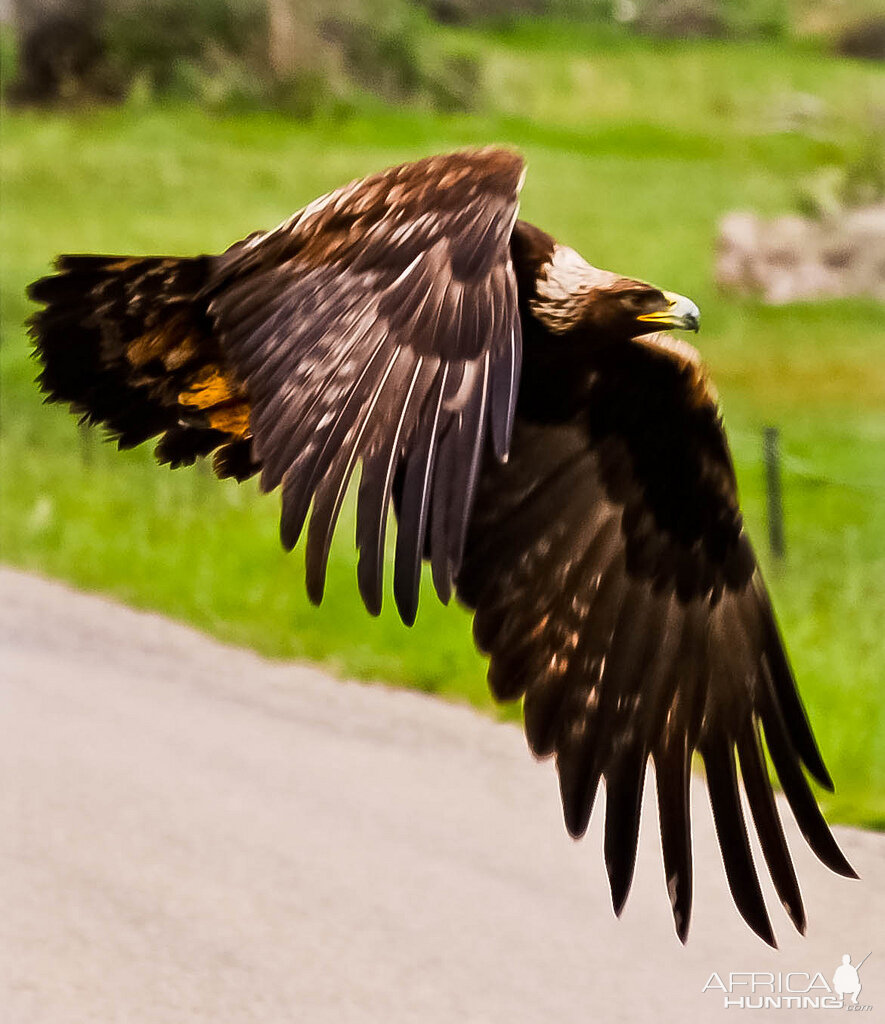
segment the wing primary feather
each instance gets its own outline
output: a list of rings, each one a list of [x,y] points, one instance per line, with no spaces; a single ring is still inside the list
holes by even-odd
[[[253,418],[253,429],[258,456],[262,463],[261,487],[265,493],[276,488],[301,453],[305,444],[316,440],[317,407],[327,398],[326,390],[318,380],[312,392],[295,397],[292,386],[283,380],[268,389],[273,397],[262,404]],[[352,353],[360,339],[355,338],[340,346],[340,350],[322,368],[323,382],[334,379],[335,372]],[[289,403],[295,399],[299,406],[289,411]]]
[[[556,747],[559,731],[559,725],[571,680],[567,675],[546,680],[543,685],[527,686],[523,708],[526,734],[530,748],[536,757],[545,757],[552,753]],[[601,555],[604,560],[607,546],[616,541],[618,526],[610,517],[601,524],[583,559],[570,568],[563,587],[563,592],[569,592]],[[515,653],[523,665],[528,663],[528,651],[514,643]],[[547,616],[552,609],[548,606],[538,609],[540,616]]]
[[[455,510],[449,521],[449,540],[448,551],[453,573],[456,577],[462,562],[467,532],[476,492],[484,440],[488,399],[490,357],[487,351],[482,359],[481,386],[465,411],[459,437],[467,451],[460,451],[458,468],[467,467],[463,485],[459,481],[453,488],[453,496],[461,502],[461,509]]]
[[[454,497],[453,488],[453,476],[456,470],[459,435],[463,427],[459,417],[449,423],[439,443],[435,469],[430,517],[430,555],[432,579],[437,594],[442,604],[448,604],[451,597],[452,569],[447,542],[448,521],[456,512],[450,506],[450,498]]]
[[[682,640],[677,658],[677,671],[681,673],[677,695],[677,706],[681,726],[685,728],[690,749],[694,749],[697,744],[710,694],[710,677],[707,647],[707,610],[702,601],[695,600],[686,608]]]
[[[417,610],[421,567],[431,487],[448,365],[443,364],[424,411],[425,421],[419,429],[421,437],[406,466],[399,526],[397,536],[394,572],[394,597],[403,622],[410,626],[414,623]]]
[[[564,710],[564,734],[557,745],[557,765],[566,827],[573,839],[582,836],[588,827],[601,772],[610,749],[610,737],[605,728],[617,696],[593,675],[582,680],[575,678],[568,704]],[[621,557],[603,574],[586,620],[588,627],[575,655],[576,671],[583,672],[604,656],[607,645],[628,589],[628,582]]]
[[[511,317],[509,336],[503,353],[496,362],[492,371],[491,420],[493,445],[496,457],[501,461],[507,460],[518,391],[521,354],[521,330],[518,317]]]
[[[576,742],[571,745],[574,749],[564,746],[557,757],[557,767],[559,774],[560,792],[566,829],[573,839],[579,839],[585,834],[591,817],[601,773],[600,759],[596,755],[593,739],[579,744]],[[597,744],[599,738],[595,737]]]
[[[441,602],[447,605],[451,597],[453,573],[447,542],[450,518],[457,517],[460,497],[456,492],[459,455],[459,442],[464,425],[463,409],[452,408],[467,377],[472,376],[473,369],[471,363],[460,363],[451,366],[443,396],[443,408],[448,415],[441,431],[432,484],[432,497],[429,513],[429,537],[425,558],[429,555],[433,584]],[[459,324],[462,315],[459,308]]]
[[[255,336],[240,344],[237,361],[245,367],[247,382],[253,392],[253,428],[267,454],[263,485],[266,491],[278,484],[283,473],[307,439],[312,437],[316,423],[315,408],[325,398],[328,385],[334,385],[341,367],[348,363],[366,340],[366,329],[347,332],[339,338],[335,335],[333,317],[348,318],[355,302],[341,297],[340,289],[333,289],[334,309],[292,308],[288,319],[291,324],[288,335],[267,333],[263,344],[256,344]],[[296,401],[298,406],[287,415],[289,404]],[[316,297],[311,293],[307,294],[310,302]],[[242,329],[237,327],[237,338]]]
[[[649,652],[659,646],[659,634],[665,619],[660,613],[659,602],[646,586],[633,585],[627,593],[606,654],[601,684],[606,692],[604,707],[611,710],[597,727],[612,734],[613,751],[605,771],[606,787],[605,857],[615,914],[620,915],[628,895],[634,871],[647,757],[644,739],[644,698],[648,681],[643,670],[650,660]]]
[[[227,350],[235,350],[237,370],[267,395],[265,405],[270,406],[290,375],[308,362],[318,365],[324,362],[323,373],[331,377],[349,349],[347,344],[330,346],[328,341],[332,328],[330,313],[340,318],[350,313],[358,299],[342,300],[339,289],[333,290],[329,301],[319,307],[311,306],[284,291],[287,282],[273,280],[257,292],[263,300],[258,315],[267,318],[265,323],[252,328],[250,322],[236,322],[236,327],[229,331],[224,327],[232,315],[230,311],[218,322]],[[275,295],[277,308],[267,312],[268,294]],[[325,352],[317,353],[325,343]],[[315,298],[310,294],[308,302]]]
[[[833,871],[845,877],[854,878],[859,877],[845,857],[828,827],[798,763],[794,750],[789,737],[780,707],[773,692],[770,690],[762,709],[762,719],[766,744],[785,795],[802,834],[817,857]],[[772,686],[767,672],[763,672],[763,678]]]
[[[729,886],[737,908],[751,929],[773,948],[777,945],[765,906],[757,875],[753,863],[737,782],[733,747],[727,734],[719,732],[708,737],[701,749],[706,769],[708,788],[717,836]]]
[[[434,478],[434,490],[431,515],[431,562],[434,584],[441,600],[447,604],[451,594],[451,585],[459,570],[475,495],[485,425],[488,390],[489,356],[487,351],[478,365],[466,364],[462,377],[469,377],[471,390],[456,420],[450,423],[441,442]],[[457,387],[449,386],[453,398],[463,385],[459,379]]]
[[[741,775],[758,836],[777,894],[798,931],[804,935],[806,926],[806,916],[798,883],[766,770],[757,724],[749,721],[738,735],[737,746]]]
[[[654,753],[659,818],[665,876],[677,935],[683,944],[687,941],[691,917],[693,889],[693,866],[690,799],[690,775],[691,752],[683,737],[674,737],[673,741]]]
[[[384,346],[382,338],[356,379],[350,386],[342,406],[334,420],[326,430],[315,438],[303,461],[300,454],[286,471],[283,482],[283,509],[281,519],[281,539],[284,547],[289,551],[294,547],[300,535],[315,488],[327,469],[337,445],[350,428],[365,396],[361,388],[366,381],[372,382],[371,372],[378,370],[376,361]]]
[[[309,525],[306,555],[306,582],[308,595],[313,604],[320,605],[323,596],[328,558],[332,536],[365,433],[372,420],[372,416],[402,350],[397,347],[392,354],[380,380],[376,386],[369,401],[361,412],[359,423],[349,444],[340,450],[326,479],[316,495],[313,514]]]
[[[311,384],[307,384],[300,370],[294,381],[290,375],[283,375],[269,386],[274,396],[262,406],[254,419],[254,432],[263,434],[262,450],[266,452],[262,486],[266,490],[276,486],[290,466],[304,455],[307,449],[319,450],[323,436],[328,436],[334,419],[321,432],[318,427],[325,414],[331,411],[328,404],[330,388],[336,385],[336,375],[342,365],[355,356],[362,337],[356,337],[342,344],[334,356],[313,368]],[[365,373],[371,366],[383,343],[379,341],[370,352],[361,372]],[[358,376],[339,398],[339,414],[353,390],[353,384],[360,382]]]
[[[404,427],[424,364],[424,357],[418,356],[407,387],[405,396],[394,431],[386,447],[380,450],[377,460],[379,472],[373,459],[371,464],[364,465],[358,501],[357,524],[357,544],[359,551],[357,572],[360,594],[368,611],[374,615],[380,614],[382,604],[383,556],[385,533],[391,493],[397,464],[401,453],[401,443]]]
[[[657,631],[658,639],[653,647],[645,669],[643,686],[645,698],[642,710],[642,725],[644,742],[652,747],[665,731],[665,724],[673,702],[674,693],[681,680],[680,651],[683,644],[686,621],[682,606],[675,594],[670,594],[660,614]]]
[[[635,868],[645,773],[646,757],[642,746],[636,745],[623,750],[618,757],[614,767],[606,770],[606,806],[604,852],[614,912],[617,916],[621,915],[631,886]]]
[[[813,735],[806,711],[801,700],[776,622],[772,608],[763,584],[758,579],[753,581],[762,604],[763,627],[765,631],[765,654],[773,685],[789,737],[805,765],[817,781],[831,793],[834,788],[832,778],[827,770]]]

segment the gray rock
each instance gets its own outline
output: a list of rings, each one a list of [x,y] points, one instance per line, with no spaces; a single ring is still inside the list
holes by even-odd
[[[750,212],[732,212],[723,217],[719,226],[715,272],[717,284],[724,292],[757,297],[770,304],[844,297],[869,297],[885,302],[885,202],[871,206],[843,211],[819,221],[792,215],[766,220]]]

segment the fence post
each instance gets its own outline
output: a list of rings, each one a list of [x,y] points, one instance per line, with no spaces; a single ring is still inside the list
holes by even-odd
[[[778,559],[782,559],[786,552],[783,510],[779,428],[767,425],[763,430],[763,455],[765,467],[766,487],[766,504],[769,544],[771,554]]]

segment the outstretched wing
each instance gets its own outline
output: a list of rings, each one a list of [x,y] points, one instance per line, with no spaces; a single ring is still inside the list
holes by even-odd
[[[508,249],[523,172],[522,158],[506,150],[490,149],[429,158],[353,183],[316,201],[275,230],[240,242],[219,259],[210,289],[209,312],[227,360],[249,395],[253,458],[262,465],[261,483],[266,491],[283,484],[282,539],[287,548],[295,545],[313,501],[306,556],[308,593],[315,602],[322,597],[330,540],[347,486],[357,462],[363,462],[357,512],[358,580],[368,610],[380,610],[383,544],[394,474],[405,474],[395,559],[394,597],[405,622],[415,618],[422,554],[429,543],[435,586],[445,601],[459,564],[485,437],[489,432],[497,458],[507,453],[517,390],[521,345],[516,286]]]
[[[655,767],[666,878],[679,937],[687,936],[692,896],[689,779],[692,754],[701,753],[726,874],[735,902],[749,925],[770,944],[775,942],[754,867],[739,795],[736,761],[775,888],[797,927],[804,930],[803,906],[764,760],[762,735],[800,829],[819,858],[839,874],[854,875],[824,822],[801,767],[832,788],[802,707],[761,576],[740,519],[732,464],[716,407],[692,349],[672,338],[653,336],[603,352],[581,382],[562,380],[562,389],[584,389],[569,420],[554,419],[544,407],[549,391],[560,408],[569,406],[557,388],[536,389],[529,350],[509,461],[484,466],[457,591],[475,611],[475,636],[480,647],[491,654],[490,685],[498,700],[524,699],[525,729],[535,755],[556,755],[566,826],[575,838],[586,831],[600,778],[606,779],[605,858],[616,913],[624,906],[633,875],[645,770],[650,756]]]

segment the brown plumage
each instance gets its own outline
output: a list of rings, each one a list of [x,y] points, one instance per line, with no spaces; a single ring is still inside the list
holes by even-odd
[[[693,753],[701,754],[729,885],[740,913],[763,939],[775,943],[750,851],[739,793],[740,777],[776,890],[797,928],[805,930],[804,909],[765,764],[763,739],[801,831],[820,859],[838,873],[854,876],[822,818],[804,772],[831,787],[802,705],[739,509],[734,471],[713,391],[694,348],[657,328],[698,328],[694,303],[639,281],[602,271],[516,216],[523,161],[508,150],[489,149],[435,157],[389,170],[322,197],[270,232],[251,236],[219,256],[178,259],[67,256],[29,292],[43,307],[31,321],[46,394],[107,427],[123,448],[158,435],[157,457],[175,466],[212,453],[217,474],[243,479],[259,471],[263,489],[282,488],[281,536],[287,548],[296,544],[312,506],[307,539],[307,589],[314,602],[322,598],[329,545],[348,483],[361,465],[357,507],[358,585],[368,610],[380,611],[384,539],[389,505],[398,511],[393,593],[404,622],[415,620],[422,558],[429,561],[436,591],[445,602],[455,592],[475,613],[475,641],[490,656],[489,683],[498,700],[524,700],[525,730],[533,753],[557,759],[566,827],[576,837],[586,830],[600,780],[605,779],[605,857],[616,913],[623,907],[632,879],[646,764],[654,763],[667,886],[680,939],[687,936],[692,895],[689,777]]]

